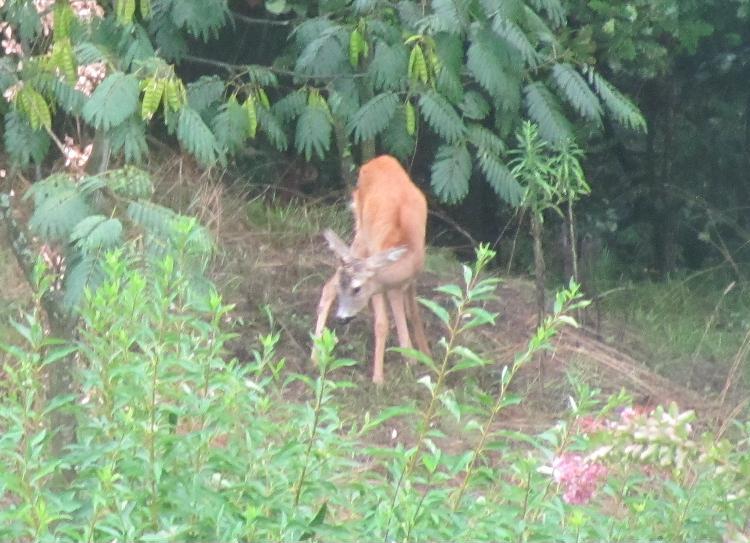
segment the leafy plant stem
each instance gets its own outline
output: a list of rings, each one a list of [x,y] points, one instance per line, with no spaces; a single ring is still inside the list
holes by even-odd
[[[314,409],[313,422],[310,430],[310,434],[305,454],[305,459],[297,482],[295,486],[294,505],[297,506],[301,495],[301,491],[304,484],[311,460],[312,449],[316,438],[319,425],[326,383],[327,369],[327,364],[323,363],[321,366],[321,374],[316,383],[316,396]]]

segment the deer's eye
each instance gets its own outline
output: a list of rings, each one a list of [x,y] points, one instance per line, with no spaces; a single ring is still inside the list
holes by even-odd
[[[361,289],[361,286],[357,285],[359,286],[356,286],[352,287],[352,292],[354,295],[358,295]]]

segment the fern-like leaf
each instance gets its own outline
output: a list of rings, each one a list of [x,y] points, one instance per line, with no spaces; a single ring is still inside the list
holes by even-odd
[[[647,131],[647,125],[645,120],[636,106],[593,69],[588,68],[588,77],[597,93],[601,98],[607,110],[614,118],[619,123],[634,130]]]
[[[303,90],[297,90],[288,94],[274,103],[271,109],[274,114],[283,122],[286,123],[298,117],[305,109],[307,102],[307,93]]]
[[[382,41],[376,41],[374,54],[369,66],[369,70],[376,90],[400,90],[406,87],[407,81],[405,74],[407,73],[408,59],[407,49],[401,44],[390,45]]]
[[[91,215],[86,217],[74,226],[70,236],[70,242],[74,244],[82,253],[87,254],[103,249],[113,247],[120,244],[122,240],[122,223],[116,218],[109,218],[103,215]]]
[[[465,118],[476,120],[481,120],[487,117],[490,111],[491,107],[481,94],[475,91],[470,91],[465,92],[463,100],[459,106]]]
[[[308,162],[312,156],[313,152],[322,160],[327,152],[330,148],[332,129],[328,113],[323,108],[310,105],[303,112],[298,119],[296,128],[295,141],[296,148],[298,153],[303,154]]]
[[[598,125],[601,123],[601,106],[598,99],[581,75],[569,64],[563,63],[554,65],[552,71],[552,75],[555,82],[571,105],[585,118],[594,122]]]
[[[288,139],[281,124],[278,120],[268,109],[262,107],[257,109],[257,119],[262,130],[266,135],[271,144],[278,150],[282,151],[287,149],[288,145]]]
[[[11,111],[5,114],[4,142],[6,151],[12,162],[24,168],[32,162],[39,164],[43,161],[50,147],[50,138],[44,130],[34,130],[18,111]]]
[[[126,162],[140,162],[148,153],[148,145],[146,139],[146,133],[144,124],[138,115],[132,115],[122,123],[111,129],[108,133],[112,152],[116,154],[121,152]]]
[[[200,1],[180,1],[172,2],[171,17],[176,26],[186,29],[194,37],[207,41],[212,37],[216,37],[220,29],[224,26],[229,15],[227,0],[202,0]]]
[[[422,113],[429,126],[439,135],[449,143],[454,143],[460,139],[464,133],[464,124],[460,117],[452,105],[441,95],[433,91],[428,91],[420,96],[419,101],[419,105]]]
[[[126,165],[121,168],[109,171],[100,176],[105,185],[116,194],[122,197],[130,199],[149,198],[152,196],[155,190],[151,177],[146,171],[131,165]]]
[[[248,116],[243,108],[233,96],[228,101],[222,105],[219,112],[212,120],[212,125],[213,131],[216,135],[218,145],[230,153],[234,153],[240,150],[244,145],[248,131]]]
[[[267,67],[259,65],[247,65],[246,70],[248,79],[251,83],[265,87],[274,87],[278,85],[278,80],[276,74]]]
[[[107,130],[122,123],[129,117],[138,111],[140,89],[137,79],[131,74],[125,74],[121,72],[115,72],[106,77],[93,93],[83,108],[82,113],[85,120],[96,128]]]
[[[215,135],[205,123],[198,112],[189,107],[184,107],[180,112],[177,130],[177,137],[183,147],[189,152],[195,156],[198,161],[205,165],[213,165],[219,158],[219,150]]]
[[[381,133],[381,142],[385,149],[391,154],[403,160],[404,160],[414,151],[415,143],[414,137],[408,132],[407,109],[403,106],[399,106],[387,128]],[[411,106],[412,113],[414,111],[413,106]],[[415,124],[417,119],[414,119]]]
[[[495,133],[479,124],[475,123],[471,123],[467,128],[467,134],[469,142],[479,149],[499,156],[505,152],[505,144],[502,139],[498,137]]]
[[[537,68],[539,61],[539,56],[525,32],[513,21],[504,17],[497,16],[493,18],[492,28],[497,34],[502,37],[520,53],[526,63],[533,69]]]
[[[497,40],[492,40],[487,33],[478,32],[472,40],[467,52],[467,67],[471,75],[495,100],[504,101],[510,96],[517,94],[518,82],[510,76],[497,48]]]
[[[77,223],[90,214],[90,207],[77,189],[73,187],[61,187],[52,194],[47,195],[40,205],[36,206],[29,222],[29,229],[46,241],[61,241],[66,240]]]
[[[538,125],[540,133],[547,140],[554,143],[558,143],[572,137],[572,128],[569,122],[561,112],[559,104],[552,93],[540,82],[532,82],[525,87],[525,100],[529,115]]]
[[[513,206],[517,206],[521,201],[523,196],[524,190],[512,174],[510,170],[502,160],[495,154],[482,150],[477,153],[477,160],[480,168],[488,182],[498,196],[507,203]]]
[[[353,133],[355,141],[358,142],[371,139],[384,130],[391,121],[399,103],[399,98],[395,93],[389,92],[385,92],[374,97],[364,104],[354,115],[349,124],[349,131]]]
[[[470,176],[472,171],[470,154],[464,144],[458,145],[443,145],[439,148],[431,169],[431,186],[438,197],[448,203],[455,203],[459,201],[468,193]]]
[[[215,76],[202,76],[197,80],[192,82],[187,85],[187,95],[189,107],[200,113],[204,112],[211,106],[217,103],[222,98],[225,88],[225,83],[219,78]]]
[[[71,311],[78,307],[83,298],[86,290],[93,291],[98,287],[103,278],[103,272],[101,266],[101,255],[93,253],[87,254],[79,254],[69,258],[64,283],[63,305]]]
[[[132,201],[128,206],[127,211],[127,215],[131,221],[143,228],[145,232],[156,236],[162,238],[170,236],[173,232],[174,225],[177,215],[170,209],[160,205],[147,201]]]
[[[565,22],[566,16],[565,9],[560,0],[531,0],[532,3],[537,10],[543,9],[547,14],[548,18],[552,21],[555,27],[561,27]]]
[[[348,50],[348,33],[343,27],[327,22],[327,24],[320,24],[321,30],[311,39],[305,42],[303,49],[297,59],[295,70],[311,76],[325,76],[350,70]],[[298,41],[304,41],[301,37],[307,33],[301,29],[305,26],[304,22],[298,29]],[[314,22],[320,22],[317,18]]]
[[[99,45],[86,41],[77,44],[74,48],[74,53],[79,64],[89,64],[107,60],[107,53]]]

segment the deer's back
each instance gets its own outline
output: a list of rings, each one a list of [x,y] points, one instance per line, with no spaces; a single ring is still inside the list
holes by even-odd
[[[414,253],[424,253],[427,206],[424,194],[412,181],[407,173],[397,160],[391,156],[383,155],[369,161],[361,167],[356,191],[353,195],[353,201],[357,230],[370,255],[388,248],[405,245]]]

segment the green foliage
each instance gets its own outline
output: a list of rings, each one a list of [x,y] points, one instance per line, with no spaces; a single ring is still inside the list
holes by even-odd
[[[589,77],[596,91],[601,98],[605,106],[612,116],[620,123],[631,128],[646,131],[646,121],[633,103],[618,91],[600,75],[591,69],[589,69]]]
[[[32,185],[24,197],[33,200],[34,210],[29,222],[29,228],[47,244],[57,249],[65,261],[63,302],[69,310],[76,309],[81,301],[86,288],[94,290],[102,276],[102,260],[105,252],[122,246],[138,229],[146,248],[160,254],[177,246],[194,255],[191,265],[198,273],[213,251],[210,234],[196,222],[148,200],[154,194],[154,186],[148,173],[132,166],[125,167],[78,180],[66,174],[55,174]],[[104,214],[105,202],[111,205],[109,213]]]
[[[21,114],[15,111],[10,111],[5,116],[4,142],[6,150],[11,160],[20,166],[25,167],[32,163],[41,164],[50,146],[50,140],[47,134],[42,130],[34,130],[29,123],[22,118]]]
[[[33,185],[25,195],[34,199],[34,212],[29,222],[30,229],[39,236],[50,241],[66,241],[76,225],[91,213],[91,208],[73,180],[64,174],[57,174]]]
[[[691,429],[696,414],[673,407],[643,410],[622,393],[609,398],[572,378],[571,409],[549,428],[536,433],[508,430],[504,411],[525,399],[512,391],[514,378],[543,349],[550,349],[562,326],[575,324],[568,314],[582,305],[575,284],[557,294],[552,311],[514,360],[500,369],[491,392],[469,387],[464,394],[448,385],[496,364],[461,344],[466,332],[496,321],[483,305],[496,294],[497,279],[483,275],[494,254],[480,247],[476,264],[464,267],[461,282],[437,288],[446,308],[434,301],[424,301],[447,331],[436,360],[421,356],[423,393],[418,399],[361,414],[345,412],[337,399],[354,384],[345,379],[352,361],[335,356],[336,335],[327,330],[316,342],[321,361],[315,374],[293,374],[276,353],[283,336],[274,329],[259,337],[246,361],[226,355],[233,335],[224,325],[232,310],[212,291],[199,309],[191,300],[189,279],[177,264],[179,254],[153,260],[137,256],[128,247],[106,256],[100,289],[88,295],[78,338],[69,344],[47,337],[42,319],[35,312],[12,324],[18,336],[13,345],[3,343],[0,424],[5,430],[0,441],[0,483],[8,500],[0,512],[0,538],[7,541],[40,540],[74,541],[129,538],[135,540],[302,540],[495,541],[499,539],[555,540],[716,540],[741,530],[750,510],[745,494],[750,464],[748,423],[734,422],[728,438]],[[73,352],[77,358],[74,396],[45,398],[46,370]],[[78,441],[56,456],[51,449],[50,415],[64,409],[76,416]],[[409,436],[383,441],[382,434],[407,424]],[[70,464],[78,466],[62,489],[55,481]],[[451,429],[459,429],[468,447],[449,439]],[[613,501],[621,513],[612,517]]]
[[[524,90],[526,106],[532,120],[538,124],[540,134],[550,142],[557,143],[572,138],[572,127],[563,114],[558,101],[545,85],[539,81],[527,85]]]
[[[471,157],[465,145],[443,145],[438,150],[431,172],[431,185],[436,194],[446,202],[453,203],[460,201],[466,194],[469,188],[469,179],[471,175]]]
[[[586,82],[583,78],[570,64],[554,64],[552,71],[552,75],[556,83],[562,91],[569,102],[573,107],[577,109],[582,116],[598,124],[600,123],[601,107],[597,98],[588,86]]]
[[[455,143],[464,135],[464,126],[460,117],[453,106],[441,95],[433,91],[429,91],[419,96],[419,105],[425,119],[432,129],[449,143]]]
[[[384,130],[388,125],[393,117],[399,102],[398,96],[394,93],[390,92],[386,92],[375,96],[361,107],[352,118],[349,125],[349,129],[353,134],[356,142],[371,139]]]
[[[180,112],[177,128],[177,137],[182,146],[202,163],[207,166],[213,165],[221,156],[222,151],[219,147],[215,135],[203,120],[198,112],[193,109],[185,106]]]
[[[94,127],[106,130],[121,124],[138,110],[139,98],[139,92],[138,81],[134,76],[120,72],[115,72],[106,77],[102,83],[98,86],[84,106],[82,112],[84,119]]]
[[[298,152],[304,155],[308,161],[312,156],[313,152],[322,160],[330,147],[332,130],[330,119],[330,113],[326,110],[319,106],[313,105],[308,105],[299,117],[297,123],[295,141]]]

